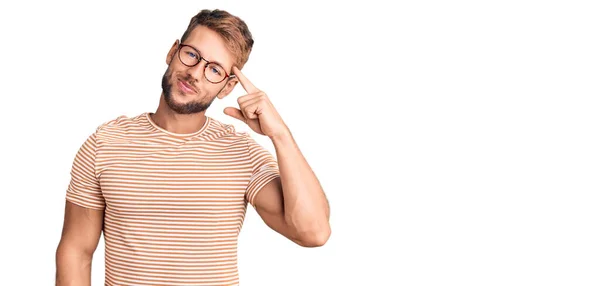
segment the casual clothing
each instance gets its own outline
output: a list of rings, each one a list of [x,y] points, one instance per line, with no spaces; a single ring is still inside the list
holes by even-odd
[[[280,175],[276,159],[245,132],[236,132],[234,127],[207,116],[207,121],[200,130],[192,134],[177,134],[166,131],[154,123],[147,112],[134,117],[122,116],[102,124],[83,144],[76,155],[72,166],[71,179],[66,195],[68,201],[83,207],[105,211],[104,227],[105,249],[105,285],[238,285],[237,254],[237,242],[248,204],[254,205],[254,199],[263,186]]]

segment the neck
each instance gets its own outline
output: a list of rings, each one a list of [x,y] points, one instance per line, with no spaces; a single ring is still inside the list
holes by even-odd
[[[151,113],[150,116],[154,123],[160,127],[170,132],[180,134],[186,134],[193,133],[201,129],[204,125],[207,119],[204,111],[192,114],[179,114],[170,109],[164,100],[162,96],[158,107],[155,113]]]

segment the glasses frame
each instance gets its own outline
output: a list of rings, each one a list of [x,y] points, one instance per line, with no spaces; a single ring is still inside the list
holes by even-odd
[[[227,73],[223,67],[219,64],[215,62],[208,61],[206,58],[202,57],[200,52],[194,47],[189,45],[179,43],[178,45],[177,52],[177,56],[180,62],[184,65],[188,67],[193,67],[199,64],[202,60],[206,61],[206,64],[204,68],[204,76],[207,81],[211,83],[216,84],[220,83],[227,79],[230,79],[235,77],[235,75],[231,75]],[[215,64],[223,69],[224,72],[226,76],[221,80],[217,82],[214,82],[208,79],[206,75],[206,70],[210,64]],[[193,65],[189,65],[184,62],[181,58],[181,51],[183,47],[188,47],[192,49],[196,52],[197,58],[196,56],[197,62],[197,63]]]

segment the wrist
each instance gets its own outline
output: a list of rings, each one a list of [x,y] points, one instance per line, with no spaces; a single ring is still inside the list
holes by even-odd
[[[293,141],[293,138],[291,132],[287,128],[282,132],[280,132],[274,135],[268,137],[273,141],[274,144],[283,144],[288,143]]]

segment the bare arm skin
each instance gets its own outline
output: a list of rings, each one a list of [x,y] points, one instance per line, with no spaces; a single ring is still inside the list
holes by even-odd
[[[239,82],[248,93],[238,98],[239,109],[231,107],[225,108],[224,113],[244,122],[256,133],[267,136],[271,139],[276,150],[280,177],[272,180],[261,189],[253,200],[257,212],[268,226],[301,246],[310,247],[323,246],[329,238],[331,231],[329,221],[329,205],[319,181],[301,152],[290,131],[266,94],[254,86],[236,66],[232,70]]]
[[[93,255],[96,249],[103,229],[104,219],[104,211],[85,208],[66,201],[64,222],[61,239],[56,252],[56,286],[91,286],[91,266]]]
[[[329,223],[329,204],[316,176],[300,151],[291,134],[288,133],[278,138],[272,138],[275,146],[281,178],[274,179],[264,186],[262,190],[256,195],[255,204],[257,212],[268,226],[298,244],[305,247],[316,247],[324,245],[330,236],[331,231]]]

